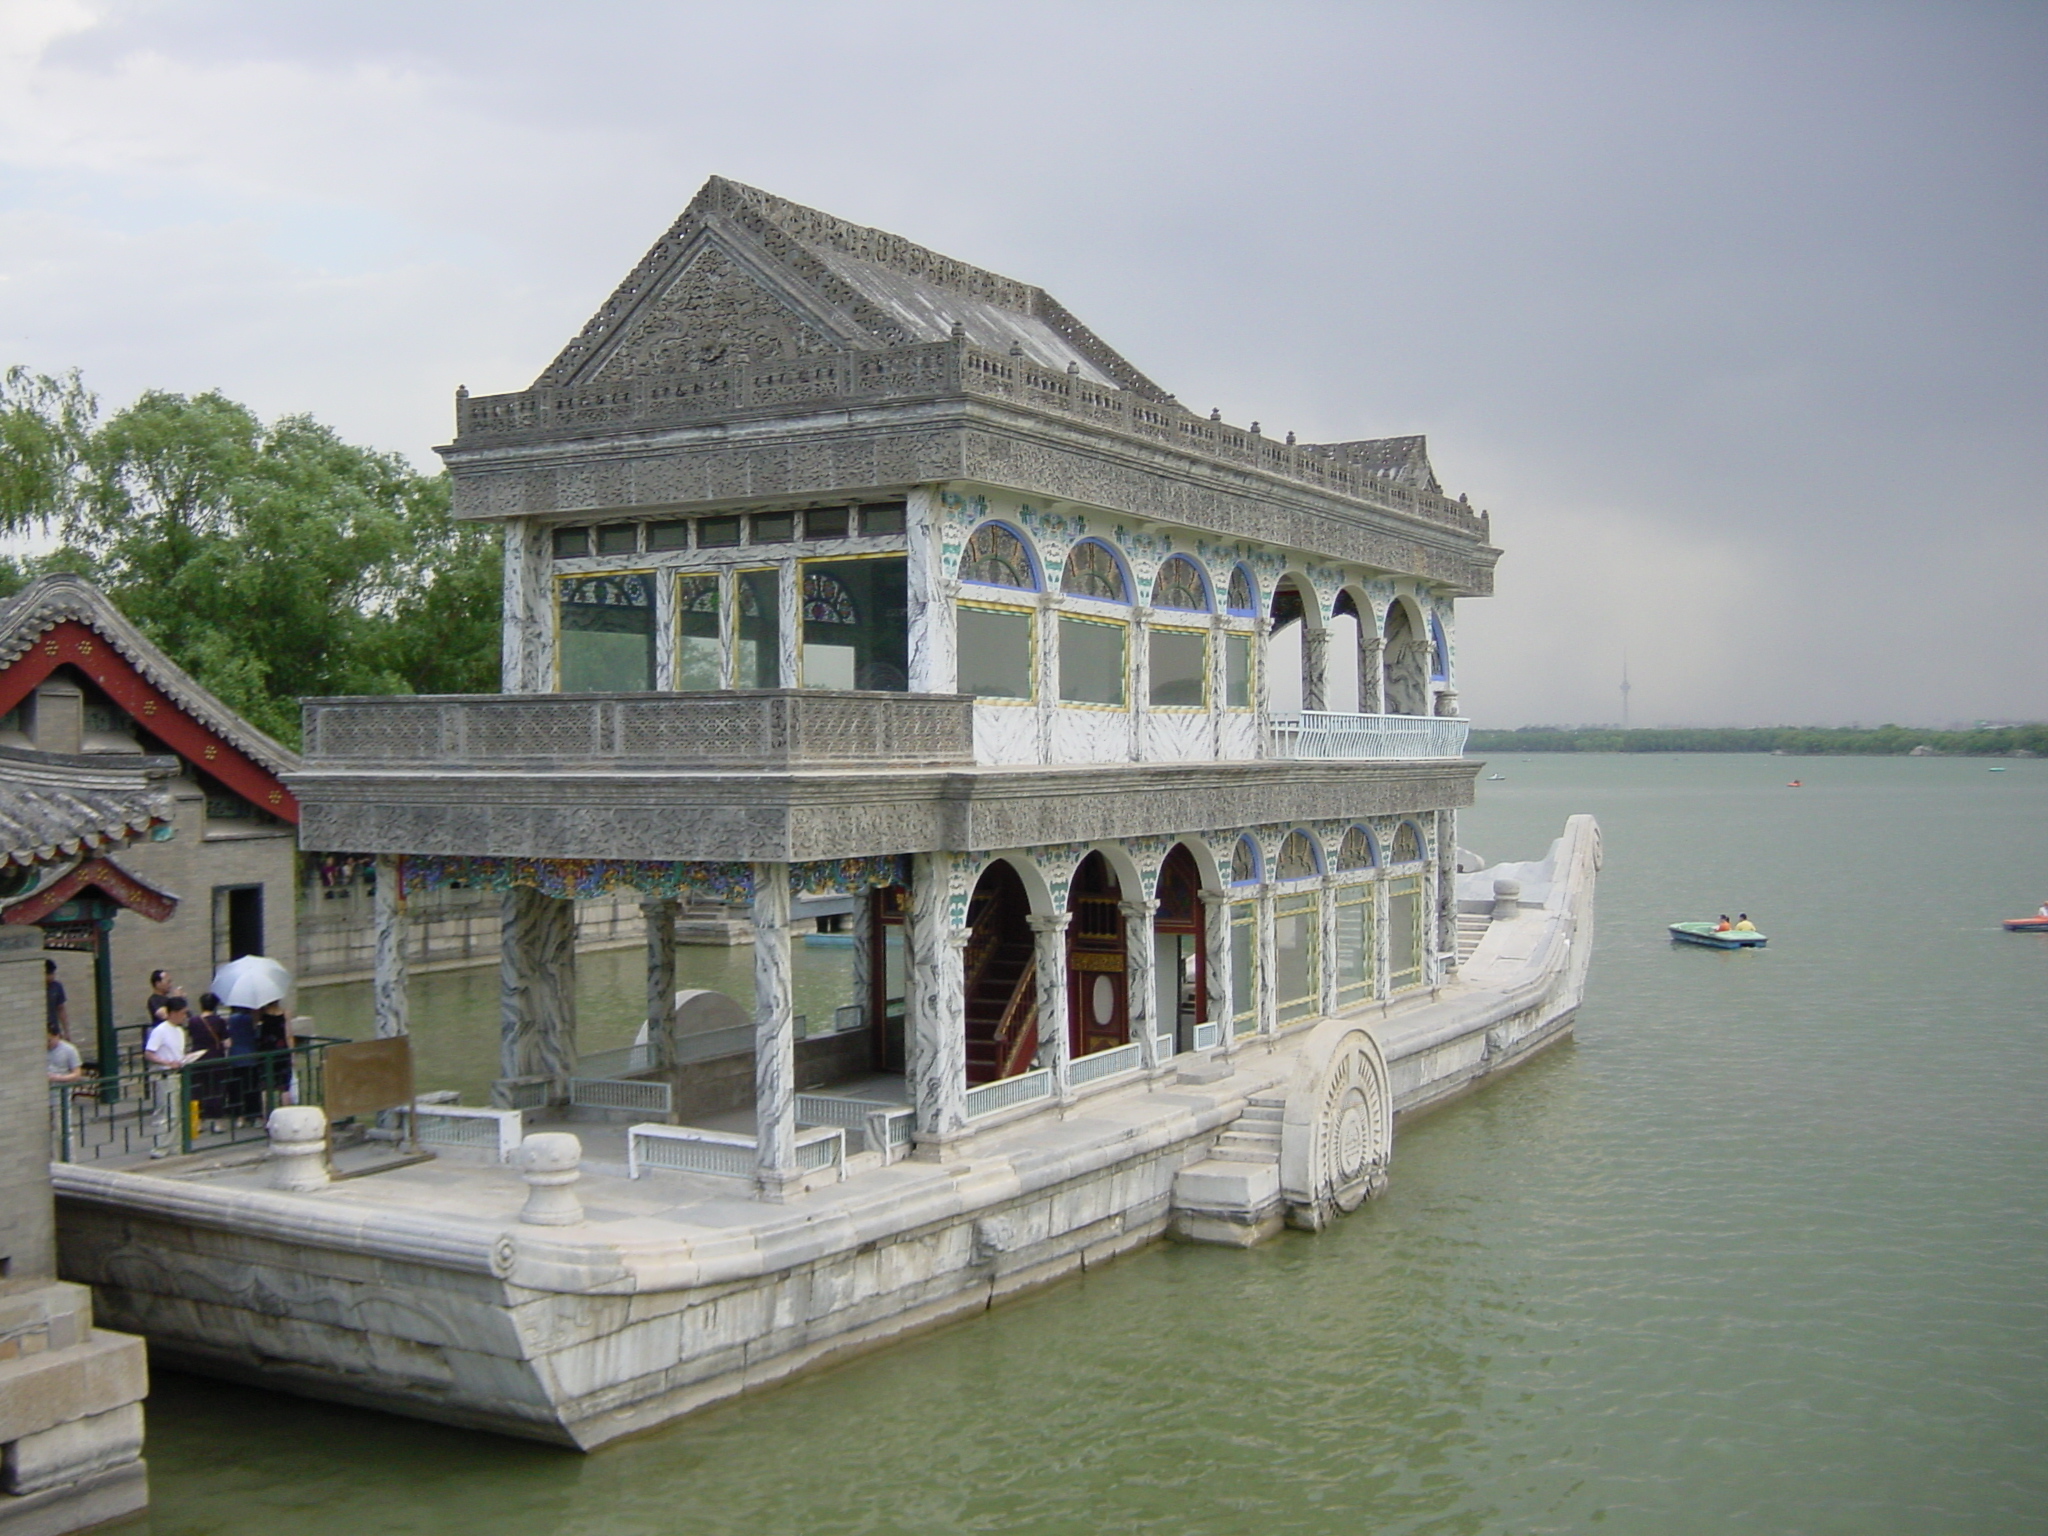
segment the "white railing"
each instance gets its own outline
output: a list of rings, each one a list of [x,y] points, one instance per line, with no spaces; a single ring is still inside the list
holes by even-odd
[[[1222,1031],[1220,1023],[1215,1021],[1205,1021],[1197,1024],[1193,1033],[1193,1050],[1198,1051],[1214,1049],[1221,1043]]]
[[[980,1118],[1004,1109],[1050,1097],[1053,1092],[1052,1074],[1046,1069],[1035,1069],[1024,1073],[967,1089],[965,1096],[965,1114],[968,1119]]]
[[[523,1140],[523,1117],[520,1111],[420,1103],[407,1110],[398,1111],[399,1115],[413,1114],[418,1142],[423,1145],[459,1148],[487,1153],[500,1162],[508,1161]]]
[[[820,1094],[799,1094],[796,1098],[796,1114],[800,1124],[837,1126],[862,1133],[864,1150],[881,1151],[885,1162],[893,1161],[910,1147],[916,1114],[910,1107],[896,1103]]]
[[[646,1168],[752,1180],[758,1168],[758,1143],[753,1135],[653,1124],[638,1124],[628,1128],[627,1142],[629,1178],[637,1179]],[[839,1126],[825,1126],[799,1132],[796,1138],[796,1161],[799,1171],[811,1174],[831,1167],[843,1179],[845,1166],[845,1131]]]
[[[1133,1042],[1072,1059],[1069,1069],[1069,1080],[1072,1086],[1078,1087],[1138,1069],[1143,1065],[1143,1049],[1141,1043]]]
[[[666,1115],[672,1112],[672,1087],[666,1082],[637,1079],[589,1078],[576,1077],[569,1081],[569,1102],[570,1106]]]
[[[1454,759],[1462,757],[1471,724],[1467,719],[1383,714],[1349,714],[1305,711],[1292,715],[1276,715],[1271,719],[1273,748],[1275,757],[1313,759]]]

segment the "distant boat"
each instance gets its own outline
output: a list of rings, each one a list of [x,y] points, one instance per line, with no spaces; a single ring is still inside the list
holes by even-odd
[[[2004,930],[2012,932],[2041,932],[2048,933],[2048,916],[2033,916],[2003,920]]]
[[[2007,771],[2006,767],[2002,765],[1990,766],[1988,772],[1998,773]]]
[[[1803,787],[1803,782],[1796,779],[1788,782],[1787,787],[1798,788]]]
[[[1734,949],[1764,946],[1768,942],[1765,934],[1753,931],[1717,930],[1715,924],[1708,922],[1682,922],[1668,925],[1673,941],[1721,949]]]
[[[1506,776],[1501,774],[1496,773],[1488,776],[1488,781],[1504,781]]]

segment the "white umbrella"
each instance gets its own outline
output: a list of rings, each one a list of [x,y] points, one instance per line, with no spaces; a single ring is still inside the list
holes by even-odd
[[[227,1007],[259,1008],[265,1004],[282,999],[290,987],[291,973],[280,962],[264,956],[250,955],[231,960],[217,970],[208,989]]]

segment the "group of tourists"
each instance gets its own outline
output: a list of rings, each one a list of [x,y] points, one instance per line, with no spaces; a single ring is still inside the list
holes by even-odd
[[[1746,913],[1741,913],[1732,923],[1727,914],[1721,914],[1715,926],[1715,932],[1757,932],[1755,926]]]

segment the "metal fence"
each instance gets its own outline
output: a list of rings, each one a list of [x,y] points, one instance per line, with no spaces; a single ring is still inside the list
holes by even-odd
[[[169,1156],[266,1141],[268,1114],[282,1105],[324,1103],[324,1052],[333,1045],[349,1043],[341,1037],[306,1037],[289,1050],[203,1060],[175,1070],[131,1065],[108,1076],[50,1086],[49,1103],[52,1160],[78,1162],[147,1155]]]
[[[401,1125],[408,1114],[413,1117],[417,1140],[423,1146],[469,1150],[483,1153],[500,1162],[509,1162],[523,1139],[523,1116],[519,1111],[420,1103],[407,1110],[397,1111]]]
[[[1372,760],[1455,759],[1462,757],[1470,726],[1469,720],[1443,717],[1305,711],[1292,715],[1275,715],[1272,720],[1273,755],[1284,758]]]
[[[1052,1073],[1046,1069],[1034,1070],[970,1088],[965,1093],[965,1114],[968,1119],[980,1118],[1014,1106],[1052,1097],[1053,1090]]]
[[[797,1094],[796,1113],[800,1126],[834,1125],[861,1136],[861,1151],[881,1151],[885,1162],[892,1162],[907,1152],[912,1142],[916,1113],[908,1106],[896,1103],[823,1094]]]
[[[668,1082],[632,1079],[572,1077],[568,1085],[568,1102],[572,1107],[668,1116],[673,1110],[673,1090]]]
[[[687,1127],[641,1124],[628,1128],[628,1176],[637,1180],[647,1168],[703,1174],[752,1181],[758,1168],[758,1148],[755,1136]],[[845,1162],[845,1130],[837,1125],[800,1131],[795,1141],[797,1167],[806,1174],[835,1167],[843,1178]]]
[[[1076,1058],[1069,1063],[1069,1080],[1071,1085],[1078,1087],[1136,1070],[1143,1065],[1143,1048],[1139,1042],[1130,1043]]]

